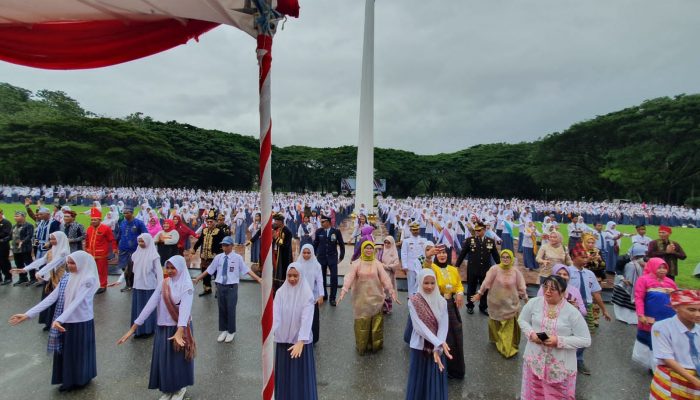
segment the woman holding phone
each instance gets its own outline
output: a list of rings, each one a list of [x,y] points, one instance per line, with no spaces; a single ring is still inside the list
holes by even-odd
[[[565,299],[567,284],[561,276],[553,275],[546,278],[542,285],[544,296],[531,299],[523,308],[518,320],[522,332],[528,339],[523,358],[523,370],[521,392],[521,400],[529,400],[551,398],[572,400],[576,398],[575,390],[577,371],[576,349],[591,346],[591,337],[586,322],[579,310]]]

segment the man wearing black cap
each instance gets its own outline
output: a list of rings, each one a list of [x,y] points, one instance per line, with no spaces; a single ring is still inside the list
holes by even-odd
[[[468,314],[473,314],[474,304],[471,300],[473,295],[477,293],[477,288],[482,284],[487,272],[491,266],[491,259],[500,264],[500,257],[494,240],[485,236],[485,225],[480,221],[474,225],[475,235],[465,240],[461,252],[455,265],[458,269],[466,256],[467,260],[467,310]],[[488,293],[480,293],[479,308],[480,312],[487,315],[487,297]]]
[[[283,214],[278,213],[273,216],[272,229],[273,227],[273,269],[274,273],[273,284],[273,288],[275,292],[283,285],[286,279],[287,268],[292,261],[292,241],[293,235],[289,228],[284,224],[285,218]]]
[[[331,227],[331,218],[325,215],[321,217],[321,228],[316,230],[314,242],[314,250],[318,261],[322,267],[324,279],[324,300],[329,299],[331,306],[336,306],[336,298],[338,283],[338,263],[343,260],[345,253],[345,245],[341,233],[338,229]],[[325,283],[328,268],[330,271],[330,297],[328,294]]]
[[[0,270],[2,273],[2,281],[0,285],[6,285],[12,282],[11,274],[10,273],[11,265],[9,259],[10,241],[12,237],[12,225],[8,220],[4,218],[3,210],[0,208]]]
[[[210,210],[206,217],[206,225],[197,241],[194,245],[191,251],[193,255],[201,246],[200,259],[201,257],[200,269],[203,273],[209,266],[216,255],[222,252],[221,242],[226,236],[224,231],[215,226],[217,218],[217,214],[214,210]],[[204,288],[203,292],[198,295],[200,297],[212,294],[211,275],[207,275],[202,278]]]

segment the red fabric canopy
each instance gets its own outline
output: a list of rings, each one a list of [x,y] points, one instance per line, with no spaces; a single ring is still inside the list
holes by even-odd
[[[172,19],[151,21],[131,21],[113,20],[70,22],[54,22],[33,24],[29,26],[14,25],[0,25],[0,60],[31,67],[46,69],[83,69],[103,67],[121,63],[152,55],[185,43],[214,28],[220,24],[198,20],[187,20],[184,24],[180,21]]]

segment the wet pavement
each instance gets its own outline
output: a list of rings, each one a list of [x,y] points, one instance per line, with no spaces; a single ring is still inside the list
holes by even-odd
[[[11,314],[25,311],[39,301],[40,289],[2,286],[0,290],[0,301],[4,305],[0,314],[0,399],[157,399],[161,393],[147,389],[153,339],[132,340],[117,348],[115,342],[129,327],[130,295],[113,288],[95,299],[98,376],[83,390],[60,394],[55,386],[50,385],[52,358],[46,355],[47,334],[34,319],[12,328],[6,322]],[[351,303],[348,298],[339,307],[321,306],[320,340],[315,349],[319,399],[403,399],[408,373],[409,349],[401,339],[407,316],[406,305],[396,306],[393,315],[387,317],[385,325],[385,348],[377,354],[360,356],[355,353]],[[259,399],[262,384],[261,367],[260,289],[256,283],[244,282],[240,286],[237,321],[239,330],[232,344],[217,344],[217,309],[215,297],[195,298],[193,309],[194,330],[199,354],[195,361],[195,385],[189,388],[186,397],[193,399]],[[594,375],[577,377],[577,399],[642,399],[647,397],[650,374],[630,360],[636,329],[616,321],[603,323],[593,340],[593,346],[586,351],[586,361]],[[488,341],[487,317],[479,314],[469,315],[462,308],[466,366],[466,380],[449,382],[449,399],[517,399],[521,380],[521,356],[508,360],[502,358]]]

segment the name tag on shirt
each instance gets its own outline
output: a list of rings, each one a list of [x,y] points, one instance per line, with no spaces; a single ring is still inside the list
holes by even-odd
[[[229,272],[232,272],[230,273],[234,272],[235,266],[229,266]]]

